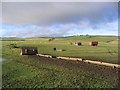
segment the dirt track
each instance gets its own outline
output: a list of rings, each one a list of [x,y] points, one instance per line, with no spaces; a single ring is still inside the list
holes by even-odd
[[[107,63],[105,62],[97,61],[93,60],[95,61],[91,60],[83,60],[82,58],[78,58],[64,57],[58,57],[54,56],[54,57],[49,55],[45,55],[39,54],[37,55],[40,56],[50,58],[55,58],[67,60],[72,60],[84,62],[89,63],[100,65],[107,66],[115,68],[120,68],[120,65],[118,64]]]

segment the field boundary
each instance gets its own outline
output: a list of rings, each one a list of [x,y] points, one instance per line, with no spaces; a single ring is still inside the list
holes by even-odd
[[[38,54],[36,55],[49,58],[56,58],[66,60],[70,60],[79,61],[87,63],[90,63],[94,64],[107,66],[115,68],[120,68],[120,65],[118,64],[107,63],[105,62],[92,60],[86,60],[81,58],[77,58],[65,57],[60,57],[48,55]]]

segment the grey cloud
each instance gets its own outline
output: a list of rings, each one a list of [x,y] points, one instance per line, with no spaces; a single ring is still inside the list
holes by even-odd
[[[19,27],[12,30],[14,31],[9,31],[9,33],[7,33],[3,34],[9,36],[24,37],[34,37],[49,36],[63,36],[67,35],[82,34],[105,34],[109,33],[107,34],[113,34],[111,33],[116,34],[118,30],[117,25],[118,27],[118,25],[117,21],[113,22],[111,22],[100,24],[97,26],[95,24],[96,28],[93,28],[93,24],[92,26],[91,23],[88,21],[81,21],[77,23],[61,24],[61,25],[45,26],[35,26],[35,28],[30,28],[32,27],[28,25],[24,27],[19,28],[21,27]],[[4,30],[2,30],[6,32],[8,31]]]
[[[43,27],[37,26],[36,26],[35,30],[34,28],[30,28],[29,24],[28,26],[25,27],[27,28],[22,27],[20,28],[16,28],[12,31],[9,31],[9,33],[6,33],[6,30],[3,29],[3,32],[5,32],[3,36],[8,36],[23,37],[32,37],[47,36],[61,36],[67,33],[65,32],[68,32],[68,28],[65,28],[65,26],[63,26],[60,28],[55,28],[57,29],[54,28],[42,26]]]
[[[0,3],[0,24],[2,21],[2,3]]]
[[[76,3],[61,3],[63,2],[57,3],[49,2],[45,3],[41,2],[30,2],[32,3],[24,2],[16,2],[11,3],[7,2],[6,3],[4,2],[2,6],[3,22],[3,23],[18,24],[40,24],[38,25],[44,24],[61,23],[75,22],[80,20],[82,17],[91,19],[92,22],[101,20],[103,11],[105,10],[103,9],[107,10],[111,9],[111,7],[112,6],[113,6],[112,8],[117,8],[116,7],[116,6],[111,4],[118,4],[116,3],[80,3],[82,2]],[[105,12],[107,12],[106,10]]]
[[[44,2],[119,2],[119,0],[44,0]],[[0,0],[3,2],[43,2],[43,0]]]
[[[46,3],[41,2],[37,3],[35,2],[29,3],[21,2],[15,3],[17,2],[12,3],[8,2],[7,3],[3,3],[2,8],[2,13],[3,17],[2,18],[6,28],[5,29],[3,28],[4,35],[10,36],[23,37],[29,37],[48,36],[60,36],[76,34],[94,33],[108,32],[106,33],[112,32],[110,33],[115,32],[116,34],[117,28],[115,27],[119,26],[117,24],[117,3],[80,3],[61,3],[48,2]],[[9,27],[9,25],[14,27],[15,25],[15,28],[13,28]],[[34,24],[36,28],[31,27],[33,26]]]

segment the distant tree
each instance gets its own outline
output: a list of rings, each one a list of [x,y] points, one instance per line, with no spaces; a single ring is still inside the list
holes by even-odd
[[[89,36],[90,39],[92,36]]]
[[[86,34],[86,36],[89,36],[89,34]]]
[[[90,38],[93,37],[88,34],[85,35],[89,38]]]

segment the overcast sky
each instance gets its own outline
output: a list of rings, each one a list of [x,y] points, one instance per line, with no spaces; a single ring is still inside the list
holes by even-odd
[[[96,2],[83,2],[85,3],[79,2],[33,2],[3,2],[2,5],[2,36],[7,37],[31,37],[50,36],[59,36],[78,35],[84,35],[88,34],[93,35],[118,35],[118,3],[116,2],[106,2],[100,3]]]

